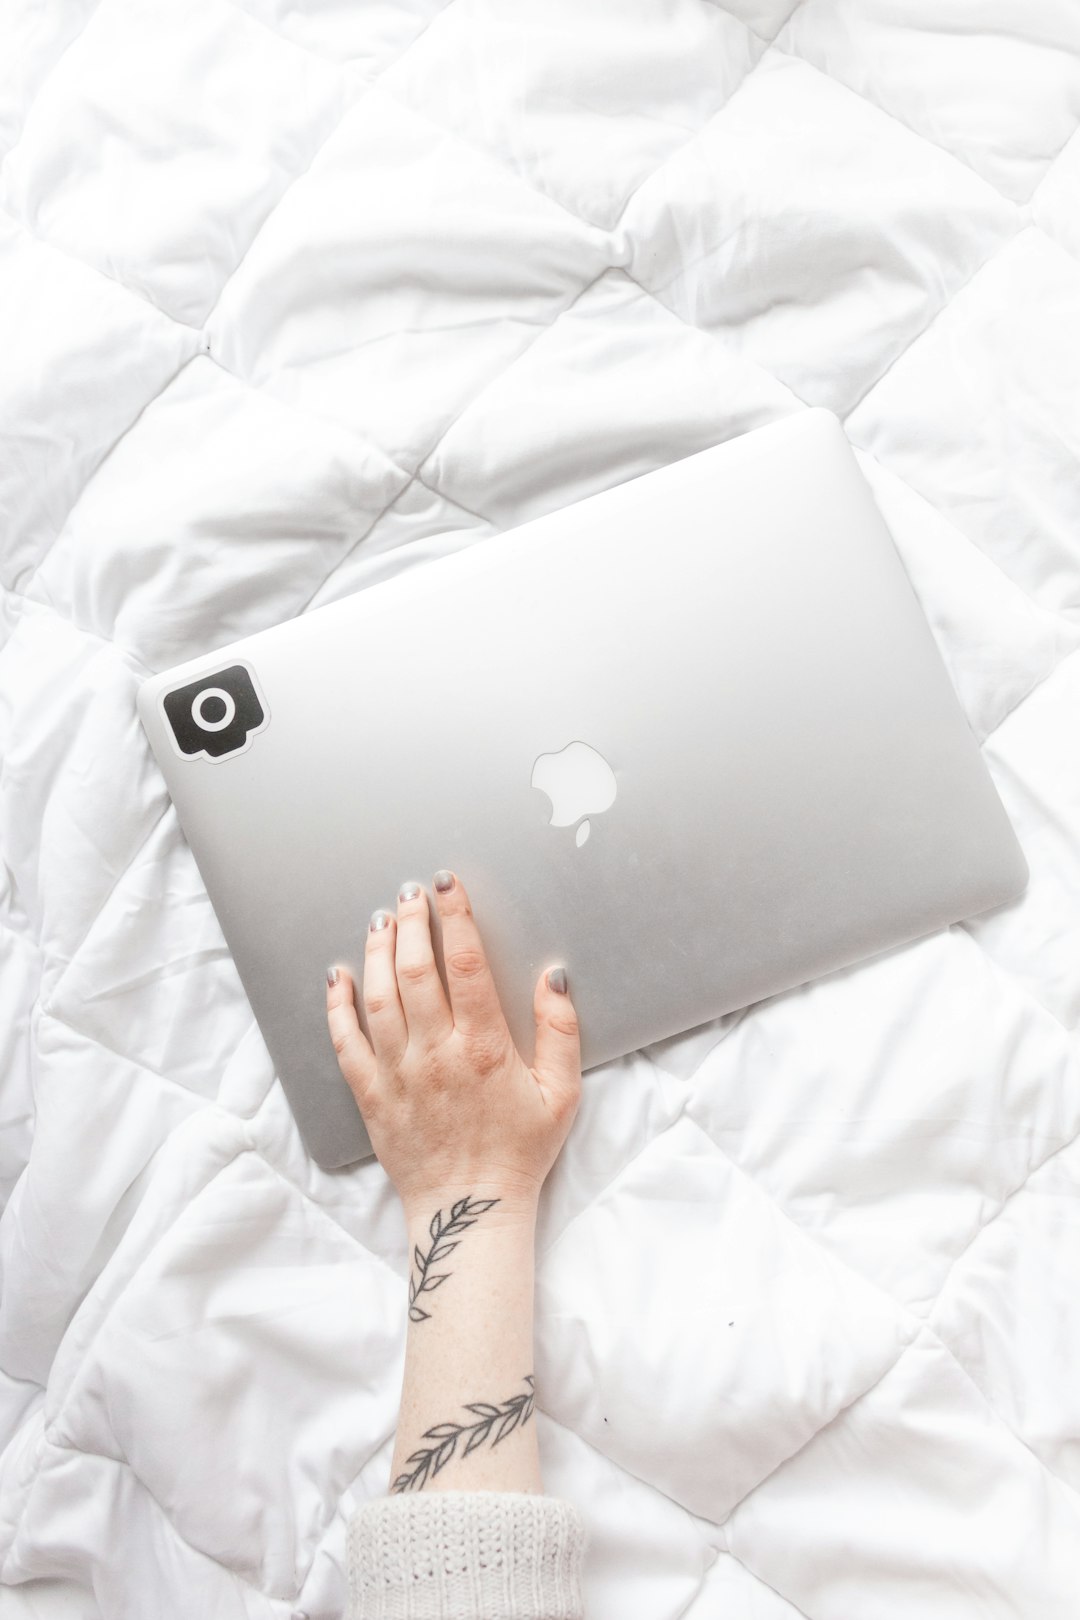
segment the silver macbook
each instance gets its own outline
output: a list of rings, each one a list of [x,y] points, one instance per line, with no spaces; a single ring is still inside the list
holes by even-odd
[[[513,1036],[531,1061],[534,981],[549,964],[566,964],[587,1068],[1013,898],[1028,880],[1025,861],[896,550],[836,418],[811,408],[162,673],[142,684],[138,708],[305,1143],[319,1165],[338,1168],[373,1152],[358,1110],[340,1074],[326,1029],[324,966],[340,960],[360,983],[369,913],[395,904],[399,884],[451,867],[466,882]]]

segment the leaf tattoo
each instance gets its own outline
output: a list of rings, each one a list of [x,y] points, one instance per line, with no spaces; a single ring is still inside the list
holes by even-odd
[[[415,1323],[430,1318],[431,1313],[422,1309],[416,1302],[422,1292],[436,1290],[451,1273],[434,1273],[429,1270],[432,1263],[445,1259],[458,1246],[459,1238],[449,1243],[444,1241],[448,1235],[462,1232],[475,1222],[475,1217],[487,1211],[501,1200],[496,1198],[470,1201],[467,1194],[452,1206],[450,1220],[443,1225],[441,1209],[435,1212],[429,1227],[432,1245],[425,1257],[418,1245],[414,1247],[414,1260],[420,1275],[419,1283],[410,1277],[409,1292],[409,1319]]]
[[[401,1473],[391,1486],[391,1491],[399,1494],[411,1489],[422,1489],[429,1476],[434,1477],[455,1454],[458,1442],[462,1435],[469,1435],[462,1455],[467,1456],[487,1440],[497,1423],[497,1431],[492,1442],[493,1447],[520,1425],[524,1426],[533,1412],[535,1385],[534,1375],[529,1374],[523,1379],[529,1386],[529,1391],[512,1397],[501,1406],[483,1402],[465,1403],[465,1409],[479,1416],[473,1424],[439,1423],[425,1431],[422,1437],[437,1442],[429,1448],[416,1451],[407,1458],[407,1462],[415,1465],[412,1472]]]

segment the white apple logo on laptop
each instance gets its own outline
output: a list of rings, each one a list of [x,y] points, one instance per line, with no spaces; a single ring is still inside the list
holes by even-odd
[[[617,785],[614,773],[602,755],[584,742],[572,741],[559,752],[540,754],[534,765],[530,784],[547,795],[553,805],[549,825],[563,827],[581,821],[575,837],[576,846],[581,848],[591,832],[588,817],[606,811],[616,799]]]

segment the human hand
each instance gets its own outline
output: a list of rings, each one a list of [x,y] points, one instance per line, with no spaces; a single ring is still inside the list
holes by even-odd
[[[401,1197],[407,1216],[446,1194],[495,1192],[505,1211],[534,1212],[539,1191],[568,1134],[580,1102],[581,1066],[577,1017],[568,992],[554,989],[543,974],[535,986],[536,1054],[531,1068],[518,1052],[509,1033],[464,886],[450,872],[438,872],[434,882],[449,992],[448,1000],[434,960],[426,892],[415,882],[401,886],[397,914],[375,911],[367,934],[362,994],[371,1041],[359,1026],[352,976],[343,968],[328,969],[327,1009],[329,1029],[342,1074],[352,1090],[377,1155]],[[553,968],[549,977],[565,985],[565,971]]]

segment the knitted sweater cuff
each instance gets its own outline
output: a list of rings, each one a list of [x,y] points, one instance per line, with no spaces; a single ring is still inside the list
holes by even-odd
[[[560,1498],[532,1493],[448,1490],[374,1498],[361,1506],[350,1519],[348,1537],[350,1620],[492,1620],[582,1620],[581,1568],[586,1546],[586,1528],[579,1509]]]

